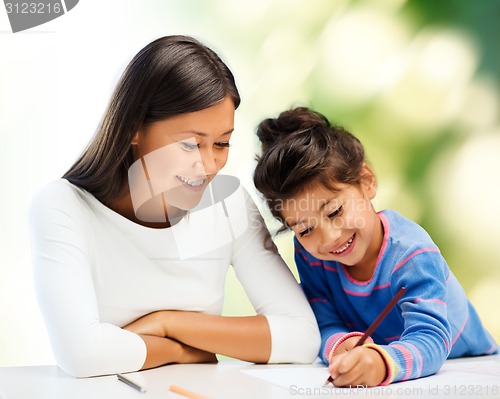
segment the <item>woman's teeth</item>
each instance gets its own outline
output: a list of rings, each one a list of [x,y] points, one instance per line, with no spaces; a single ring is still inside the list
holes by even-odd
[[[355,236],[352,236],[345,245],[341,248],[337,250],[333,251],[332,252],[332,253],[337,254],[339,254],[343,252],[348,249],[351,245],[353,241],[354,237]]]
[[[206,179],[192,180],[179,176],[176,177],[182,182],[192,187],[196,187],[200,186],[204,183]]]

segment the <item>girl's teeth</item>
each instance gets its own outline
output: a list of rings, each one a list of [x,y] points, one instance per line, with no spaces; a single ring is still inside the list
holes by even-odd
[[[348,241],[345,246],[338,250],[334,251],[333,252],[333,253],[338,254],[342,253],[343,252],[348,248],[349,248],[352,243],[353,239],[353,237],[351,237]]]

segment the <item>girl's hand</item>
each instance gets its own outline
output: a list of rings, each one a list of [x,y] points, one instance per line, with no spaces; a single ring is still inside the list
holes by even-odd
[[[169,334],[167,334],[168,319],[169,311],[158,311],[146,315],[123,327],[123,329],[130,331],[139,335],[149,335],[161,337],[165,337]]]
[[[334,356],[336,356],[346,352],[349,351],[354,348],[361,337],[359,336],[352,336],[341,343],[335,351]],[[365,343],[372,342],[373,344],[373,340],[369,337]]]
[[[386,378],[387,372],[385,362],[379,353],[373,349],[361,346],[353,348],[347,352],[341,352],[338,348],[328,368],[333,380],[333,384],[338,387],[347,386],[378,386]]]

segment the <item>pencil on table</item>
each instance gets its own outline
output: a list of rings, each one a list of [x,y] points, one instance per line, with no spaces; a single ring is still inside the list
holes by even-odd
[[[196,393],[183,388],[176,385],[170,385],[169,390],[187,397],[191,399],[210,399],[205,396]]]
[[[140,385],[121,374],[117,374],[117,378],[122,382],[137,390],[142,393],[144,393],[146,392],[146,388]]]
[[[362,346],[366,340],[375,330],[382,321],[392,309],[396,304],[397,302],[405,292],[407,290],[403,287],[401,287],[396,294],[372,323],[362,336],[358,341],[354,347]],[[329,383],[333,383],[333,377],[329,376],[324,385],[325,387]]]

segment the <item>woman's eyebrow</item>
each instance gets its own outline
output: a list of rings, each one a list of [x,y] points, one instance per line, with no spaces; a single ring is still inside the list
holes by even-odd
[[[304,220],[300,220],[290,223],[286,222],[286,226],[287,224],[288,228],[290,228],[294,227],[300,224],[304,224]]]
[[[190,130],[188,131],[183,131],[177,134],[189,134],[197,136],[205,137],[209,135],[208,134],[203,132]],[[234,131],[234,128],[231,129],[219,135],[221,136],[218,137],[230,134]]]

